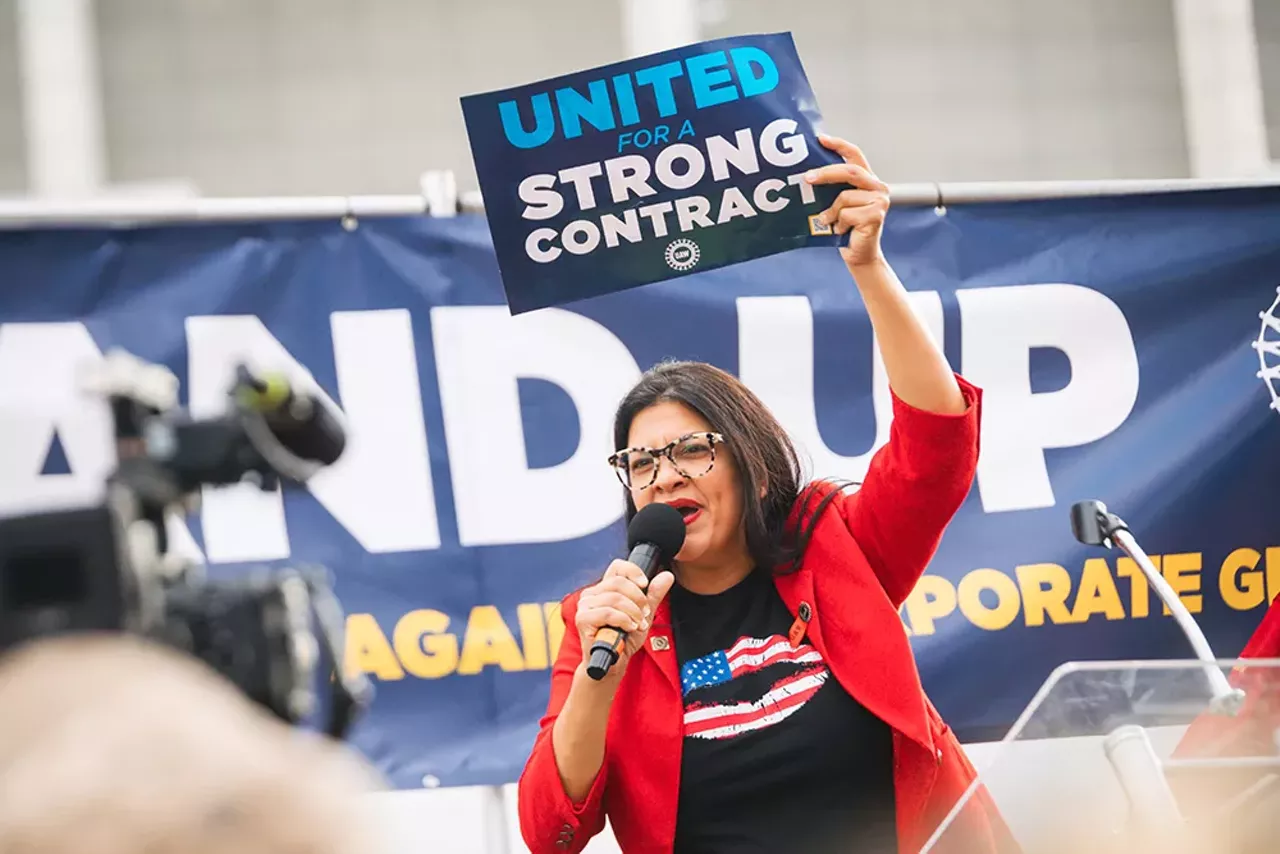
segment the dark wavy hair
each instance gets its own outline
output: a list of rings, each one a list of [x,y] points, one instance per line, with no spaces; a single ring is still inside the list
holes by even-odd
[[[614,421],[615,449],[627,447],[632,421],[641,411],[661,402],[679,402],[701,415],[713,431],[722,434],[737,463],[743,506],[742,510],[748,551],[757,569],[788,573],[797,569],[818,518],[846,484],[841,483],[824,495],[810,514],[810,503],[818,491],[814,482],[802,488],[803,470],[790,436],[761,400],[736,377],[710,364],[690,361],[663,361],[646,372],[619,404]],[[787,523],[801,495],[805,500],[798,518],[809,520],[797,529]],[[624,489],[628,523],[637,511],[629,490]],[[767,487],[761,499],[760,485]]]

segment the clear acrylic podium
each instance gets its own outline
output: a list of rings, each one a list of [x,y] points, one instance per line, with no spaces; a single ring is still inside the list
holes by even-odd
[[[985,786],[1025,854],[1280,854],[1280,660],[1222,661],[1212,664],[1198,660],[1068,662],[1054,671],[1002,742],[972,752],[980,776],[922,851],[951,854],[966,851],[958,815],[978,787]]]

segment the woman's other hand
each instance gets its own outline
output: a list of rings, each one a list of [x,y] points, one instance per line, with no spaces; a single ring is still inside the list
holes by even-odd
[[[584,652],[589,652],[597,632],[604,627],[617,628],[627,633],[626,643],[612,672],[623,672],[627,659],[644,644],[659,604],[674,584],[674,577],[670,571],[662,571],[650,582],[638,566],[625,560],[614,560],[606,571],[600,582],[584,590],[579,600],[575,620]]]

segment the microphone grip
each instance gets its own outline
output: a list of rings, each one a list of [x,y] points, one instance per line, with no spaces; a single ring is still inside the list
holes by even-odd
[[[627,640],[627,633],[612,626],[605,626],[597,631],[589,653],[587,673],[590,678],[596,681],[601,681],[618,660]],[[660,554],[658,548],[650,543],[637,543],[632,550],[627,560],[639,567],[644,573],[647,579],[652,580],[660,565]]]
[[[595,640],[591,647],[587,670],[588,676],[595,681],[600,681],[617,662],[621,651],[626,641],[626,634],[612,627],[604,627],[597,632]]]

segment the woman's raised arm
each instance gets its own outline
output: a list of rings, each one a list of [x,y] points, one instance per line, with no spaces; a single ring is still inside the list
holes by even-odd
[[[889,203],[888,187],[875,176],[860,148],[846,141],[824,136],[821,143],[842,156],[844,162],[816,169],[807,176],[812,184],[849,184],[822,217],[838,234],[850,236],[840,252],[863,298],[876,337],[893,397],[894,419],[888,444],[876,453],[860,489],[840,504],[846,523],[895,607],[901,604],[925,570],[946,527],[970,489],[977,466],[981,391],[957,378],[937,343],[912,309],[905,288],[881,252],[881,235]]]
[[[917,409],[938,414],[960,414],[966,410],[966,401],[943,353],[911,306],[906,291],[881,250],[881,233],[890,202],[888,187],[875,176],[861,150],[851,142],[823,135],[819,140],[846,161],[812,171],[806,177],[813,184],[849,184],[849,189],[844,190],[822,216],[838,235],[849,234],[848,243],[839,250],[860,292],[876,336],[891,389],[904,402]]]

